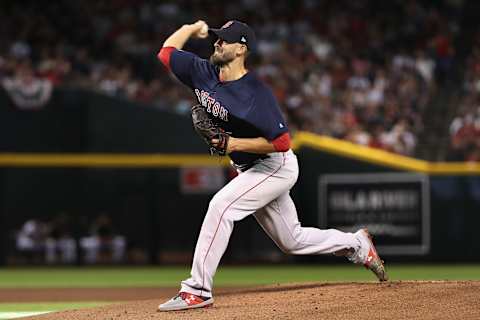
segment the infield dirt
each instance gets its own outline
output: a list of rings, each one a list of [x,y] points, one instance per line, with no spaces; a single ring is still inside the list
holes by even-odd
[[[133,320],[158,319],[297,319],[353,319],[357,320],[390,319],[480,319],[480,281],[396,281],[385,283],[309,283],[269,286],[250,288],[221,288],[216,291],[214,306],[210,308],[166,313],[156,311],[157,306],[176,293],[176,288],[100,289],[50,289],[46,290],[36,289],[0,289],[0,301],[14,301],[18,302],[37,301],[113,301],[126,300],[122,302],[95,308],[58,312],[24,319],[48,320],[52,319]]]

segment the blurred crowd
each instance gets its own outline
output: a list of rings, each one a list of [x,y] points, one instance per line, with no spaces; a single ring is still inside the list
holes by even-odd
[[[111,216],[105,213],[101,213],[81,228],[75,227],[70,214],[63,212],[50,219],[43,219],[33,218],[26,221],[14,234],[16,251],[13,255],[17,259],[16,263],[53,264],[110,264],[126,262],[126,248],[127,242],[126,237],[116,232]]]
[[[448,78],[455,55],[453,42],[458,32],[457,20],[462,0],[448,0],[432,3],[420,1],[373,1],[359,0],[317,1],[311,0],[295,1],[247,0],[214,6],[212,1],[167,1],[163,2],[139,0],[97,1],[62,1],[45,4],[37,1],[7,2],[1,4],[0,17],[0,80],[17,104],[29,109],[41,107],[50,94],[51,86],[82,86],[114,96],[130,99],[155,108],[186,114],[193,101],[193,95],[168,75],[156,59],[156,54],[167,36],[183,24],[202,19],[215,28],[232,19],[244,20],[254,28],[259,39],[258,52],[249,63],[272,88],[293,130],[305,130],[345,139],[349,141],[412,156],[424,126],[422,114],[440,84]],[[186,48],[206,58],[211,54],[213,39],[209,41],[191,40]]]
[[[450,137],[450,149],[446,160],[457,161],[475,161],[480,162],[480,31],[474,38],[472,50],[466,61],[464,81],[459,101],[455,103],[457,111],[449,129]]]

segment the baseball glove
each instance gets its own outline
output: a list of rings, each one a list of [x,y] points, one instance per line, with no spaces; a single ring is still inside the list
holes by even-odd
[[[191,108],[193,125],[196,131],[203,139],[210,148],[210,154],[222,156],[226,155],[227,148],[229,136],[223,129],[216,125],[202,105],[196,105]],[[211,144],[212,139],[218,139],[219,143],[216,145]]]

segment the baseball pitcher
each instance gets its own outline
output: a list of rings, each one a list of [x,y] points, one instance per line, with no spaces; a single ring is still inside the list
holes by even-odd
[[[332,254],[345,256],[354,263],[361,264],[371,270],[380,281],[387,281],[387,276],[383,263],[376,251],[367,230],[362,229],[354,233],[345,233],[334,229],[324,230],[302,227],[298,219],[296,209],[289,192],[296,182],[299,170],[296,156],[290,148],[290,138],[288,126],[270,89],[250,70],[246,68],[245,61],[250,52],[255,51],[256,39],[254,32],[247,24],[237,21],[229,21],[219,29],[209,29],[203,20],[196,23],[182,26],[165,41],[158,55],[160,60],[179,80],[193,91],[198,100],[198,105],[192,108],[192,116],[195,128],[208,144],[212,153],[229,156],[239,174],[218,192],[211,200],[196,245],[190,277],[182,282],[179,294],[157,307],[161,311],[179,310],[211,306],[213,302],[212,289],[213,278],[221,258],[227,247],[235,222],[252,214],[264,230],[284,253],[301,255],[314,254]],[[209,33],[217,37],[214,47],[214,51],[209,60],[201,59],[196,55],[181,49],[190,37],[206,38]]]

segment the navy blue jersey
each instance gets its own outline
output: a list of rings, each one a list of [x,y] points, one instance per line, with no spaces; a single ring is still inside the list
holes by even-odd
[[[288,128],[277,103],[271,91],[253,72],[249,72],[238,80],[223,82],[219,80],[219,68],[211,64],[208,60],[202,59],[192,53],[180,50],[174,50],[170,57],[170,69],[179,80],[193,90],[199,102],[212,117],[219,126],[236,138],[250,138],[263,137],[270,141],[287,132]],[[228,154],[235,164],[242,166],[250,164],[264,155],[241,152],[233,152]]]

